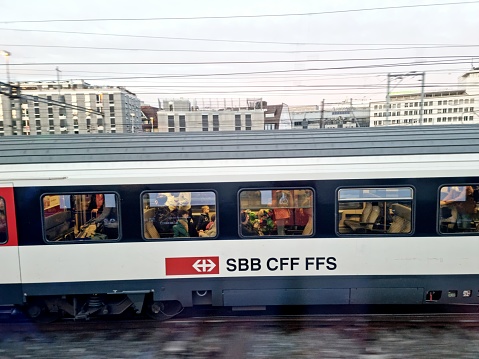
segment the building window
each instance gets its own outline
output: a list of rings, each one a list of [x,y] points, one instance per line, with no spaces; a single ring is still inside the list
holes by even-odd
[[[241,131],[241,115],[239,114],[235,114],[235,131]]]
[[[214,114],[213,117],[213,131],[219,131],[220,129],[219,119],[219,115],[218,114]]]
[[[412,232],[412,221],[413,189],[408,187],[390,188],[343,188],[338,191],[338,211],[337,230],[339,234],[355,234],[374,235],[397,234],[408,234]]]
[[[185,132],[186,130],[186,122],[185,115],[179,115],[179,131],[181,132]]]
[[[216,237],[216,222],[218,218],[216,200],[216,194],[211,191],[204,191],[202,192],[174,192],[146,193],[142,195],[143,203],[143,235],[145,239],[155,239],[207,237]]]
[[[202,131],[208,131],[208,116],[207,114],[203,114],[202,117]]]
[[[245,130],[251,130],[252,128],[252,123],[251,114],[246,114],[245,117]]]
[[[168,121],[168,132],[175,132],[175,126],[174,119],[174,115],[168,115],[167,119]]]
[[[113,240],[118,239],[119,235],[118,196],[112,193],[95,193],[93,194],[50,194],[42,197],[43,205],[43,225],[45,239],[50,242],[85,240]]]
[[[278,188],[280,189],[258,190],[247,190],[241,191],[239,195],[240,201],[240,236],[309,236],[313,234],[314,210],[314,202],[313,191],[309,189],[294,189]]]

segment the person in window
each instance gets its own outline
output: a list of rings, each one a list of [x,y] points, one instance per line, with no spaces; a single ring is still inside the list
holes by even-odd
[[[6,242],[6,236],[7,228],[6,217],[5,204],[4,199],[0,198],[0,243]]]
[[[447,195],[443,199],[441,202],[441,205],[453,206],[457,212],[457,225],[458,229],[462,230],[471,229],[472,220],[474,215],[476,211],[476,203],[474,199],[474,190],[472,186],[458,186],[456,187],[452,187]]]
[[[211,219],[211,223],[210,221],[205,228],[205,230],[200,230],[198,233],[200,238],[201,237],[215,237],[216,235],[216,228],[215,215],[212,215]]]
[[[241,225],[241,232],[243,236],[251,236],[258,235],[258,232],[254,229],[253,225],[250,220],[249,214],[247,211],[243,211],[240,215]]]
[[[178,213],[178,219],[177,223],[173,226],[174,237],[189,237],[188,222],[189,213],[185,210],[179,210]]]
[[[285,191],[281,190],[276,192],[273,198],[274,214],[274,218],[276,222],[277,232],[278,235],[285,235],[285,225],[288,224],[291,214],[290,207],[294,206],[293,205],[292,196],[290,191]]]
[[[90,202],[87,211],[91,214],[91,218],[95,218],[100,216],[102,213],[104,209],[104,204],[105,200],[104,198],[104,194],[92,194]]]
[[[207,230],[212,229],[210,228],[214,225],[216,225],[215,220],[216,215],[215,217],[214,213],[211,217],[211,221],[207,224],[206,229]]]
[[[202,212],[199,217],[198,220],[196,227],[197,232],[206,230],[206,227],[210,221],[209,213],[210,209],[208,205],[207,207],[206,205],[201,207],[202,211]]]

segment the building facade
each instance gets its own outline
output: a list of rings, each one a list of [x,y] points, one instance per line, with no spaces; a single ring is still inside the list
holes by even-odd
[[[479,123],[479,113],[478,109],[479,99],[479,69],[473,69],[460,77],[458,83],[458,89],[452,90],[419,93],[401,94],[394,94],[389,96],[389,103],[386,101],[370,102],[370,127],[387,126],[443,125],[460,124],[475,124]]]
[[[223,101],[218,101],[206,104],[183,99],[164,99],[162,108],[157,112],[158,122],[158,132],[168,132],[221,131],[239,131],[260,130],[264,130],[264,111],[258,101],[247,101],[229,106]]]
[[[369,127],[369,104],[353,104],[349,102],[342,103],[326,104],[321,106],[321,108],[305,110],[295,108],[291,113],[292,124],[294,129],[344,128],[365,127]]]
[[[76,81],[44,82],[20,82],[21,98],[11,99],[6,96],[0,96],[0,136],[11,135],[77,134],[98,133],[129,133],[142,131],[140,101],[135,94],[121,87],[93,86],[81,80]]]
[[[422,102],[420,93],[413,94],[395,95],[390,96],[389,107],[389,111],[386,110],[387,105],[385,101],[379,102],[372,102],[370,105],[370,127],[387,126],[441,125],[456,124],[475,124],[479,123],[479,117],[476,104],[477,102],[476,96],[467,94],[465,90],[457,90],[455,91],[429,92],[424,94]]]

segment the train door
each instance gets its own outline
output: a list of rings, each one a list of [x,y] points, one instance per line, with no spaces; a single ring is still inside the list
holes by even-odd
[[[0,274],[0,305],[17,304],[22,303],[22,295],[18,243],[15,212],[14,193],[12,184],[0,183],[0,263],[1,267]]]

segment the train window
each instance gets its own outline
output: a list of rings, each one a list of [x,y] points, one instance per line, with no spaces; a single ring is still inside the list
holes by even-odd
[[[309,189],[274,189],[262,190],[244,190],[239,193],[240,211],[240,232],[242,236],[308,236],[313,234],[313,222],[314,214],[313,191]]]
[[[343,188],[338,191],[338,234],[365,234],[372,235],[376,234],[380,235],[395,234],[407,234],[412,232],[412,213],[413,189],[409,187],[396,187],[392,188]]]
[[[479,232],[479,185],[475,184],[452,186],[444,186],[440,188],[439,211],[439,229],[440,233],[475,233]]]
[[[4,198],[0,197],[0,244],[8,242],[7,241],[7,230],[6,211],[6,207]]]
[[[91,240],[116,240],[119,236],[118,195],[113,193],[93,193],[91,194],[50,194],[42,197],[43,205],[44,233],[46,240],[51,242],[62,241]]]
[[[216,195],[214,191],[199,191],[195,192],[166,192],[144,193],[142,197],[143,203],[143,235],[145,239],[189,238],[194,237],[216,237],[216,218],[217,214]]]

